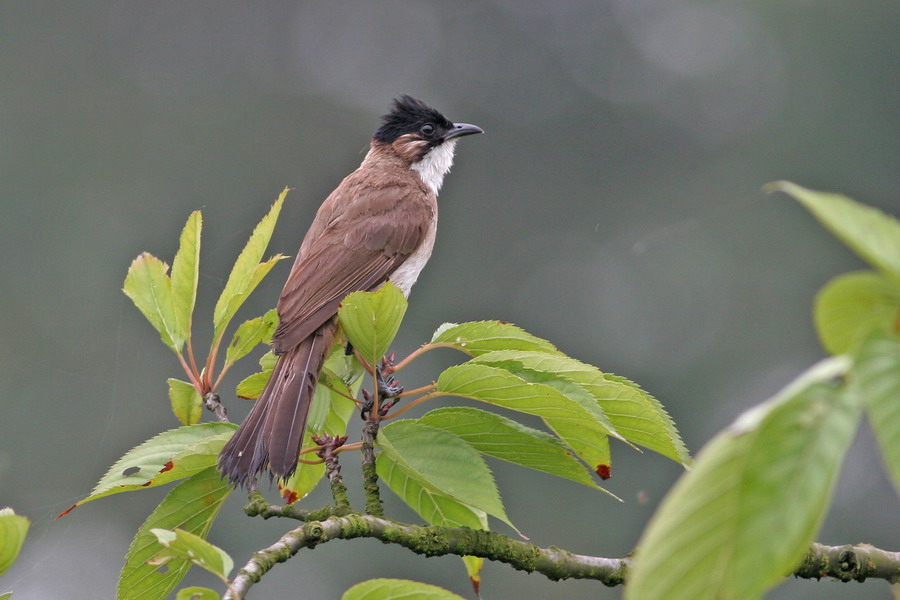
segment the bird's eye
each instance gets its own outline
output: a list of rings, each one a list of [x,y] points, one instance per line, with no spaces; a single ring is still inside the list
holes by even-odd
[[[434,133],[435,129],[435,127],[431,124],[424,124],[420,129],[420,133],[425,136],[430,136]]]

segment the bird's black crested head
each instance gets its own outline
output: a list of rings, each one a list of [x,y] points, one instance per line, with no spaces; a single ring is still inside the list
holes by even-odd
[[[383,124],[375,133],[374,137],[377,141],[391,144],[401,136],[411,134],[420,139],[428,141],[432,144],[438,144],[443,140],[445,135],[454,128],[454,124],[438,111],[419,100],[405,94],[394,100],[392,111],[382,117]]]

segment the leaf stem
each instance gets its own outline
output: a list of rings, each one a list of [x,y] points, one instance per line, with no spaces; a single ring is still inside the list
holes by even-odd
[[[438,342],[425,344],[393,366],[392,373],[401,370],[414,360],[425,353],[433,349],[446,347],[449,348],[454,348],[471,356],[471,353],[450,342]]]
[[[381,418],[384,420],[395,418],[410,409],[428,400],[443,396],[450,396],[454,395],[438,391],[434,391],[419,397],[413,401],[408,403],[403,407]]]
[[[177,355],[183,369],[187,375],[191,383],[202,397],[205,393],[202,388],[201,382],[198,378],[199,374],[188,365],[183,355],[180,353]]]

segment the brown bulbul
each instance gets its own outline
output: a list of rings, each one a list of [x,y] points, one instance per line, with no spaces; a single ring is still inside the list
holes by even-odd
[[[351,292],[376,289],[389,280],[407,295],[432,252],[436,232],[438,192],[451,165],[458,137],[484,132],[477,126],[449,121],[441,113],[406,94],[395,100],[390,114],[383,116],[363,163],[330,194],[319,209],[303,241],[277,305],[279,324],[273,336],[273,349],[279,357],[267,385],[239,429],[219,454],[219,467],[232,483],[241,486],[252,485],[258,473],[267,468],[273,479],[285,479],[295,471],[312,398],[325,357],[335,341],[338,326],[336,316],[340,303]]]

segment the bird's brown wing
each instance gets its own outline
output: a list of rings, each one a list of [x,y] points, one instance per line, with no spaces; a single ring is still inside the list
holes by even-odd
[[[372,289],[384,282],[421,244],[434,216],[418,187],[399,186],[371,187],[356,191],[352,198],[333,198],[343,206],[315,239],[305,241],[302,253],[293,267],[278,303],[279,325],[273,337],[273,346],[277,352],[285,352],[296,346],[336,314],[341,301],[352,292]]]

